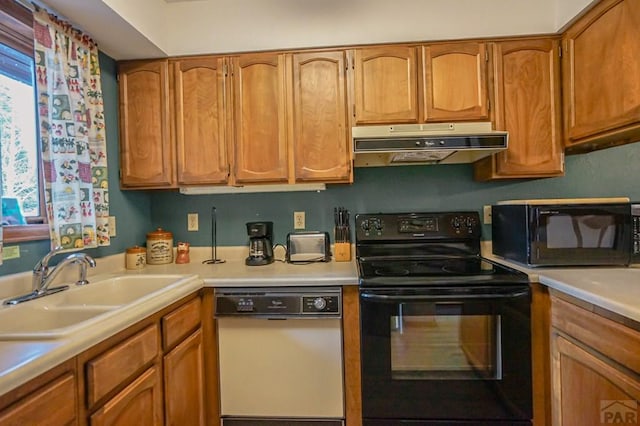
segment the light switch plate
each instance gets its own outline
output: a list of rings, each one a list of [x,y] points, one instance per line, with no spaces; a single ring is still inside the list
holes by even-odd
[[[188,223],[188,231],[198,231],[199,227],[198,219],[198,213],[188,213],[188,219],[187,217]]]
[[[483,209],[483,224],[488,225],[492,223],[492,214],[491,205],[485,205]]]
[[[109,216],[108,219],[109,235],[110,237],[114,237],[117,235],[116,228],[116,220],[115,216]]]

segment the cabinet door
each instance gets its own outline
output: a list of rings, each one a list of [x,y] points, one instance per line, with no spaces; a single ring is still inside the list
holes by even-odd
[[[288,157],[286,131],[285,82],[284,54],[248,54],[233,58],[233,84],[235,142],[235,183],[288,182]]]
[[[423,47],[423,71],[424,77],[423,94],[425,121],[445,121],[489,119],[487,76],[487,63],[488,59],[485,43],[457,43],[455,44],[440,44]]]
[[[139,426],[159,426],[163,424],[162,402],[162,387],[161,376],[158,366],[153,366],[99,409],[90,417],[90,426],[128,426],[132,425]]]
[[[417,59],[415,47],[389,46],[358,49],[355,52],[354,63],[355,124],[390,123],[417,123],[419,119],[419,112],[417,78]]]
[[[229,166],[227,156],[225,126],[226,122],[225,99],[225,59],[221,58],[201,57],[203,58],[183,59],[173,62],[173,87],[176,129],[177,180],[179,184],[221,184],[228,182]]]
[[[69,425],[76,424],[77,401],[76,396],[76,376],[72,373],[68,373],[37,390],[10,407],[0,412],[0,424],[5,426],[38,425]]]
[[[123,188],[135,188],[170,187],[174,182],[173,154],[170,135],[168,61],[164,60],[127,62],[120,64],[119,73],[120,108],[120,152],[121,184]]]
[[[332,181],[349,182],[351,175],[351,163],[349,130],[347,126],[345,64],[345,53],[342,51],[332,52],[297,54],[292,55],[293,71],[293,100],[292,104],[293,132],[292,142],[294,147],[295,175],[296,181]]]
[[[560,98],[560,65],[558,41],[550,39],[536,39],[497,43],[494,63],[496,92],[495,113],[495,128],[509,132],[508,149],[489,158],[479,161],[476,166],[476,178],[483,180],[493,179],[560,176],[564,174],[564,149],[562,139],[562,132]]]
[[[640,73],[640,3],[636,0],[604,0],[567,31],[563,39],[564,54],[563,67],[563,89],[565,116],[566,145],[569,150],[584,140],[595,138],[596,145],[599,138],[607,143],[606,132],[615,132],[631,125],[638,125],[640,121],[640,86],[638,80]]]
[[[204,377],[202,331],[199,329],[181,343],[164,357],[165,412],[168,425],[204,425]]]
[[[616,367],[601,356],[572,342],[561,335],[552,334],[552,382],[554,398],[553,403],[553,424],[557,426],[599,426],[603,424],[637,424],[637,402],[640,398],[640,384],[637,377]]]

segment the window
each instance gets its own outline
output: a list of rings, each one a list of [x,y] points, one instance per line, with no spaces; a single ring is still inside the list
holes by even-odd
[[[33,79],[33,42],[32,15],[30,11],[12,0],[0,0],[0,146],[2,154],[2,205],[3,209],[4,241],[8,243],[49,238],[48,227],[45,223],[44,205],[36,125],[36,106],[35,87]]]

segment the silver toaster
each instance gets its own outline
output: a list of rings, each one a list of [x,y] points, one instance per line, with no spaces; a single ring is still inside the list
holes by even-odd
[[[287,234],[287,262],[292,263],[325,262],[330,261],[331,254],[330,249],[330,241],[328,232],[309,231],[307,232],[296,232]]]

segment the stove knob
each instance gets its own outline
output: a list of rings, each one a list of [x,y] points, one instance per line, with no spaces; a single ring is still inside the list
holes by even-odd
[[[361,224],[362,229],[365,231],[369,231],[371,227],[370,221],[368,220],[363,220]]]
[[[313,304],[314,308],[319,311],[321,311],[325,309],[327,305],[326,299],[322,297],[318,297],[314,299]]]
[[[374,228],[378,231],[380,231],[384,228],[382,220],[378,219],[374,221]]]

